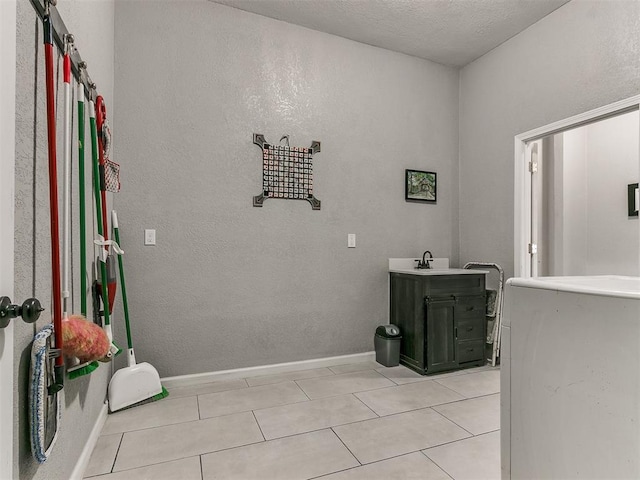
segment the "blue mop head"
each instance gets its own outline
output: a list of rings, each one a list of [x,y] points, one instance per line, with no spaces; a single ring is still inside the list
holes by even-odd
[[[30,438],[32,451],[35,458],[39,463],[44,463],[50,454],[57,438],[57,431],[61,416],[61,393],[54,394],[54,398],[50,398],[47,391],[47,364],[48,360],[47,349],[47,343],[53,332],[53,325],[49,324],[41,329],[34,338],[31,354],[29,403],[30,411]]]

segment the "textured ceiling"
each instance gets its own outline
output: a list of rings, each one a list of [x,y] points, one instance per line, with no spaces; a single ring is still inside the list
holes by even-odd
[[[218,3],[372,45],[434,61],[446,65],[463,66],[481,56],[539,20],[570,0],[212,0]]]

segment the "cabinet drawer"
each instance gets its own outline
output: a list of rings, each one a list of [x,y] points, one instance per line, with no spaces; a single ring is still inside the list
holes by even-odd
[[[462,363],[476,361],[484,359],[484,347],[485,343],[484,338],[480,340],[474,340],[468,341],[458,342],[457,349],[458,363]]]
[[[427,295],[435,296],[438,295],[477,295],[485,293],[485,281],[484,274],[464,274],[462,275],[439,275],[428,278],[427,291]]]
[[[466,297],[457,297],[457,303],[455,308],[456,317],[457,319],[468,318],[484,318],[486,314],[486,298],[485,294],[480,296]]]
[[[485,328],[484,330],[485,317],[479,318],[471,318],[459,320],[457,323],[457,341],[476,340],[485,340]]]

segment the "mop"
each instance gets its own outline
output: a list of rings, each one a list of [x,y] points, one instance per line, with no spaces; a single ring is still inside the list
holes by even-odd
[[[146,362],[136,364],[131,334],[122,255],[120,253],[118,260],[122,298],[128,346],[127,354],[128,366],[117,371],[111,379],[109,386],[109,411],[113,412],[164,398],[170,393],[162,386],[157,370],[150,364]],[[116,243],[120,246],[120,240],[117,214],[115,209],[112,213],[112,225]]]
[[[30,375],[31,383],[29,393],[29,401],[30,409],[29,414],[31,430],[30,435],[30,443],[33,454],[38,463],[44,463],[49,456],[57,439],[58,428],[61,418],[62,407],[60,393],[49,396],[46,388],[47,378],[51,373],[47,371],[48,361],[48,349],[47,345],[53,332],[53,324],[48,324],[37,333],[32,344]]]
[[[91,133],[92,153],[93,178],[97,220],[98,238],[94,243],[98,244],[100,254],[98,259],[100,275],[103,287],[102,292],[104,320],[104,329],[111,343],[109,351],[106,357],[101,360],[106,361],[111,361],[121,350],[113,341],[113,336],[110,321],[110,307],[107,295],[106,286],[108,285],[107,274],[107,261],[108,251],[102,246],[106,243],[103,236],[103,224],[101,203],[100,186],[101,181],[100,176],[98,158],[98,143],[96,121],[96,114],[93,100],[89,100],[89,116]]]
[[[64,381],[64,365],[62,353],[62,318],[58,213],[56,140],[53,56],[53,40],[51,20],[47,10],[43,18],[44,43],[46,71],[46,87],[48,150],[49,189],[51,244],[53,323],[46,326],[35,336],[32,347],[29,400],[30,408],[30,439],[33,455],[40,464],[46,461],[55,443],[61,418],[62,406],[61,398]],[[55,350],[50,345],[52,337],[55,337]],[[55,363],[52,372],[50,367],[53,358]]]

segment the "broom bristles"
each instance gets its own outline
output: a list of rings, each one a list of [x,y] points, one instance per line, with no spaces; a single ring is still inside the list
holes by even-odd
[[[68,375],[69,379],[75,379],[85,375],[91,374],[94,371],[99,367],[99,363],[97,361],[94,361],[75,369],[68,371]]]
[[[114,413],[133,408],[147,404],[156,401],[160,400],[169,396],[169,391],[162,385],[162,391],[159,393],[149,398],[119,409],[115,412],[110,410],[109,413]]]

